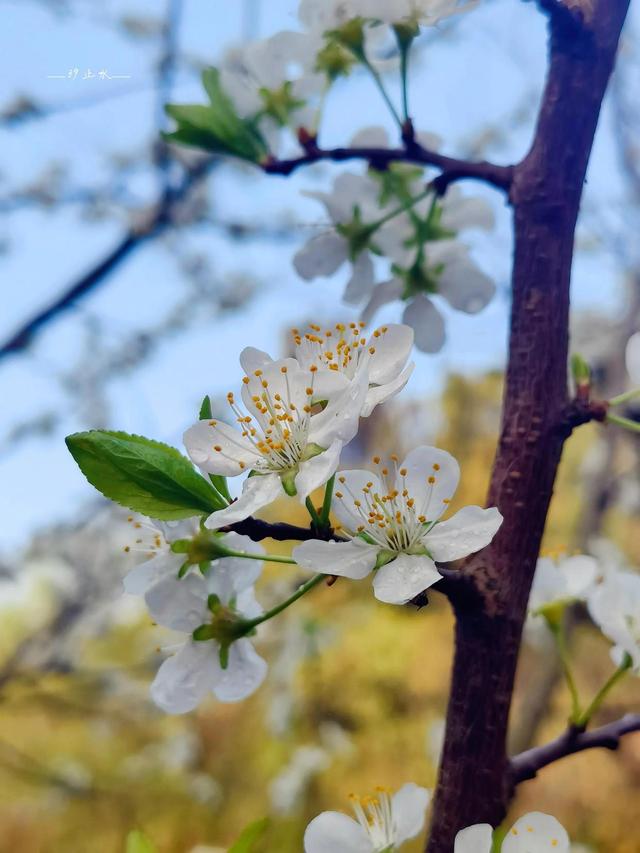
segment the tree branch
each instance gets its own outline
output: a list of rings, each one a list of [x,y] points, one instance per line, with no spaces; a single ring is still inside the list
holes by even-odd
[[[166,193],[146,222],[141,225],[131,227],[115,247],[97,264],[61,294],[49,305],[37,313],[16,330],[10,338],[0,345],[0,360],[28,348],[36,334],[46,325],[60,314],[72,308],[78,301],[99,285],[135,250],[164,231],[171,223],[175,208],[206,175],[217,161],[213,158],[207,158],[186,172],[181,182],[173,191]]]
[[[590,731],[584,731],[571,726],[559,737],[544,745],[532,748],[512,758],[510,765],[514,785],[535,778],[539,770],[567,756],[592,748],[603,748],[615,751],[619,746],[621,738],[627,734],[640,731],[640,714],[628,714],[618,720]]]
[[[584,27],[584,15],[581,9],[576,6],[570,6],[563,0],[535,0],[536,4],[541,12],[547,15],[552,25],[564,30],[575,30]]]
[[[407,141],[405,147],[393,149],[365,147],[323,149],[310,142],[305,145],[306,153],[300,157],[282,160],[271,160],[262,167],[267,174],[287,176],[302,166],[322,161],[342,162],[348,160],[357,159],[366,160],[373,169],[385,170],[392,162],[407,162],[433,166],[441,170],[441,174],[435,179],[434,184],[439,194],[443,193],[449,184],[465,178],[480,180],[498,189],[508,192],[511,185],[513,167],[494,164],[487,161],[474,162],[446,156],[425,148],[413,141]]]

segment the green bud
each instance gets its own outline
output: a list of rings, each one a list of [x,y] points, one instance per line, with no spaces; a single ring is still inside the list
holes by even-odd
[[[374,570],[376,570],[387,564],[397,558],[398,554],[396,552],[388,550],[382,550],[378,552],[378,553]]]
[[[295,478],[298,472],[297,469],[292,469],[281,475],[281,480],[283,488],[286,494],[290,496],[297,496],[297,489],[295,483]]]
[[[350,51],[361,61],[364,57],[364,18],[353,18],[338,28],[327,33],[327,36]]]
[[[263,88],[259,89],[259,94],[263,104],[261,113],[272,118],[282,127],[288,125],[292,114],[305,105],[305,101],[294,97],[291,81],[285,81],[281,87],[277,89],[273,89]]]
[[[413,41],[419,34],[420,30],[419,26],[416,22],[408,19],[393,24],[393,30],[399,47],[401,51],[405,51],[409,48]]]
[[[339,76],[347,76],[353,68],[355,61],[353,54],[337,41],[329,41],[318,53],[316,59],[316,70],[326,75],[329,81],[334,82]]]
[[[210,594],[207,599],[207,606],[210,611],[215,614],[218,610],[219,611],[222,605],[219,597],[215,594]]]
[[[194,630],[192,636],[194,640],[199,642],[204,641],[208,641],[214,639],[213,626],[209,624],[203,624]]]
[[[589,387],[591,380],[591,370],[589,365],[583,357],[578,353],[574,353],[571,357],[571,372],[575,383],[577,387]]]
[[[565,599],[556,601],[543,605],[535,611],[537,615],[541,615],[545,620],[548,626],[551,631],[556,631],[560,629],[566,608],[570,602],[570,599]]]

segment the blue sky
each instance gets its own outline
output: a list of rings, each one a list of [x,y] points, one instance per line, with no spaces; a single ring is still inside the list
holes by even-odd
[[[262,240],[234,245],[214,230],[200,227],[181,236],[187,246],[209,257],[220,279],[248,273],[258,277],[258,293],[243,312],[200,324],[167,342],[138,370],[108,384],[109,425],[178,444],[204,393],[220,394],[239,383],[238,351],[247,343],[277,353],[284,328],[308,317],[336,320],[345,275],[308,284],[299,281],[289,263],[292,252],[322,219],[318,204],[299,196],[299,189],[325,187],[336,168],[298,174],[290,181],[223,170],[212,182],[216,212],[227,219],[270,222],[282,215],[295,222],[292,241],[273,243]],[[50,162],[64,162],[74,185],[97,186],[109,179],[108,156],[147,146],[154,131],[155,99],[152,70],[158,43],[132,39],[108,24],[123,14],[160,15],[166,2],[76,2],[77,14],[57,17],[36,1],[4,2],[0,49],[4,61],[0,84],[0,109],[24,92],[44,103],[59,104],[82,97],[90,105],[10,129],[0,128],[2,151],[0,199],[17,186],[34,180]],[[70,520],[93,494],[65,450],[63,435],[87,426],[56,377],[81,355],[86,344],[79,320],[99,317],[114,344],[131,330],[151,325],[182,290],[182,272],[162,245],[152,244],[138,252],[77,309],[50,326],[28,353],[0,363],[0,442],[14,424],[53,406],[64,414],[55,436],[27,441],[0,456],[0,554],[25,543],[35,530],[61,520]],[[412,94],[417,127],[440,134],[445,152],[456,154],[479,133],[493,127],[501,132],[488,153],[499,162],[510,162],[525,153],[545,70],[545,22],[531,4],[507,0],[488,0],[456,26],[454,39],[444,34],[424,51],[413,75]],[[105,253],[120,237],[126,221],[86,222],[73,205],[52,211],[25,209],[0,219],[0,241],[9,242],[9,251],[0,255],[1,339]],[[417,368],[407,393],[418,396],[436,394],[449,370],[473,373],[504,365],[511,238],[508,211],[501,197],[482,186],[467,186],[492,201],[498,224],[492,235],[469,235],[478,261],[498,282],[498,296],[479,317],[447,312],[448,344],[439,356],[416,355]],[[186,0],[180,40],[188,54],[210,63],[243,33],[243,3],[224,0]],[[360,127],[387,123],[379,97],[366,79],[356,79],[334,91],[327,108],[324,142],[342,144]],[[574,269],[573,305],[614,312],[620,308],[620,272],[605,254],[580,254]],[[605,109],[586,188],[586,204],[592,208],[616,203],[620,193],[614,149]],[[264,0],[256,25],[261,35],[296,25],[294,0]],[[156,185],[147,169],[133,172],[125,188],[129,198],[141,203],[152,196]],[[202,100],[195,74],[183,67],[179,72],[173,98],[179,101]],[[129,76],[127,80],[80,79],[86,69]],[[81,72],[77,79],[46,79],[76,66]],[[398,319],[400,308],[392,305],[379,319]],[[102,94],[124,91],[130,93],[103,101]],[[515,110],[528,116],[514,126]]]

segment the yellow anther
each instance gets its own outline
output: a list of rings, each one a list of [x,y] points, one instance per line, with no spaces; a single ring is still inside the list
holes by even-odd
[[[280,367],[281,373],[286,374],[287,372],[287,367],[285,366]]]
[[[436,482],[436,478],[434,476],[430,476],[428,479],[428,483],[431,485],[432,485]]]
[[[374,456],[372,461],[373,461],[374,464],[377,465],[380,463],[380,457],[378,456]]]
[[[371,355],[375,354],[375,347],[371,346],[369,348],[369,352]]]
[[[337,491],[335,493],[336,498],[342,499],[343,495],[341,492]]]
[[[220,452],[221,452],[222,448],[220,445],[215,445],[214,448],[215,451]]]
[[[249,384],[250,380],[248,376],[244,376],[242,379],[243,384]]]
[[[263,372],[263,371],[259,369],[254,371],[254,375],[257,377],[258,377],[262,376]]]
[[[439,471],[441,466],[437,463],[434,463],[433,466],[432,465],[434,471]]]
[[[405,476],[407,475],[407,469],[405,468],[401,468],[399,471],[400,475],[404,477]]]

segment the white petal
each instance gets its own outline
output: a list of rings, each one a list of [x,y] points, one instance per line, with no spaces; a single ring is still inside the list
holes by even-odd
[[[294,548],[292,552],[293,559],[302,567],[315,572],[346,577],[356,580],[363,579],[372,571],[377,559],[378,548],[357,539],[350,542],[341,542],[310,540]]]
[[[414,369],[415,364],[411,363],[399,374],[395,380],[382,385],[373,386],[368,389],[365,399],[365,403],[361,415],[363,417],[369,417],[376,406],[386,401],[400,392],[406,385]]]
[[[185,555],[181,555],[170,552],[163,552],[135,567],[127,574],[123,581],[124,591],[129,594],[138,595],[143,595],[150,586],[167,576],[177,577],[178,572],[185,559]]]
[[[405,604],[417,595],[441,579],[441,577],[432,560],[426,556],[418,556],[401,554],[396,559],[377,570],[374,576],[373,583],[375,597],[382,602],[393,604]]]
[[[544,813],[534,812],[525,815],[518,820],[508,833],[502,845],[502,853],[547,853],[552,850],[556,853],[568,853],[570,845],[568,836],[563,826],[553,817]]]
[[[423,352],[435,353],[442,349],[445,339],[445,328],[442,316],[431,300],[421,292],[409,302],[403,313],[403,322],[411,326],[415,333],[415,346]]]
[[[252,445],[239,431],[223,422],[215,419],[201,420],[188,429],[184,434],[183,441],[190,459],[204,472],[226,476],[236,476],[246,470],[250,470],[261,458]]]
[[[415,230],[412,222],[408,215],[404,214],[395,217],[376,231],[372,239],[372,243],[378,251],[381,254],[403,269],[408,269],[416,262],[418,248],[412,240]]]
[[[361,319],[368,324],[379,309],[384,305],[388,303],[393,302],[401,297],[403,290],[402,282],[398,279],[394,279],[378,284],[375,288],[367,304],[364,308],[361,314]]]
[[[433,521],[441,516],[446,509],[458,486],[460,475],[460,470],[456,459],[446,451],[430,446],[419,446],[410,452],[400,466],[399,470],[406,469],[407,473],[403,478],[399,473],[396,480],[396,487],[401,493],[406,486],[410,496],[415,502],[416,516],[424,515],[427,520]]]
[[[211,642],[202,642],[188,641],[178,653],[164,661],[158,671],[150,689],[152,700],[164,711],[174,714],[181,714],[193,710],[211,689],[217,677],[219,668],[217,643]]]
[[[226,557],[212,562],[207,574],[206,581],[209,594],[214,594],[218,596],[223,604],[227,605],[243,591],[249,589],[255,582],[262,572],[263,561],[242,558]]]
[[[338,466],[343,445],[342,441],[336,440],[323,452],[300,464],[299,471],[295,478],[295,484],[299,499],[303,504],[311,492],[325,484],[336,471]]]
[[[381,495],[386,493],[377,475],[367,470],[355,469],[353,470],[339,471],[332,501],[332,511],[347,530],[355,532],[359,526],[365,523],[367,518],[366,499],[362,490],[368,488],[367,484],[372,483],[370,488],[371,494],[377,493]],[[362,502],[363,515],[354,504],[355,499]],[[342,498],[336,496],[336,493],[343,494]]]
[[[599,572],[598,564],[595,558],[585,555],[574,555],[563,560],[558,567],[565,577],[567,593],[572,598],[581,598],[595,582]]]
[[[374,276],[373,263],[370,255],[368,251],[362,251],[358,256],[352,268],[352,274],[347,284],[343,295],[343,299],[346,304],[352,305],[356,305],[360,303],[366,298],[370,296],[374,286]]]
[[[374,853],[373,845],[364,829],[353,819],[339,812],[323,812],[311,821],[305,832],[304,839],[304,847],[305,853]]]
[[[459,831],[456,836],[454,847],[454,853],[491,853],[492,847],[493,832],[492,827],[488,824],[477,824]]]
[[[328,231],[315,236],[310,240],[294,255],[293,262],[294,267],[300,277],[306,280],[311,280],[317,277],[329,276],[335,273],[348,258],[348,245],[345,239],[334,231]]]
[[[467,228],[477,227],[486,230],[491,230],[495,224],[495,218],[493,208],[481,197],[465,195],[459,187],[451,186],[447,191],[443,199],[443,213],[441,221],[444,228],[457,231]]]
[[[247,375],[253,374],[256,369],[262,369],[267,364],[271,364],[274,360],[265,352],[253,347],[245,347],[240,354],[240,364]]]
[[[354,377],[342,391],[330,398],[328,404],[322,412],[312,416],[310,423],[309,436],[309,442],[326,448],[337,439],[344,445],[351,441],[357,432],[359,424],[359,420],[365,401],[369,386],[367,365],[365,361],[358,369]]]
[[[157,623],[174,630],[190,633],[206,621],[208,613],[206,604],[207,598],[207,585],[205,580],[200,574],[191,574],[181,579],[174,577],[166,578],[153,585],[146,593],[145,600],[151,616]]]
[[[446,562],[462,558],[483,548],[491,542],[502,523],[503,517],[497,508],[493,507],[486,509],[476,506],[466,506],[445,521],[437,524],[423,539],[426,547],[437,562]]]
[[[383,126],[369,126],[361,129],[353,136],[350,142],[350,147],[362,147],[385,148],[389,147],[389,139],[387,131]]]
[[[438,293],[445,298],[454,309],[471,314],[477,313],[487,305],[495,294],[495,284],[475,263],[469,256],[466,248],[461,244],[454,243],[455,251],[449,255],[443,242],[440,248],[436,243],[429,253],[429,263],[437,264],[444,263],[444,268],[438,279]],[[443,253],[441,258],[437,252],[441,248]]]
[[[428,150],[437,151],[439,150],[442,144],[442,138],[437,134],[426,131],[418,131],[416,134],[416,138],[420,145]]]
[[[263,365],[258,376],[253,372],[247,377],[249,381],[242,384],[242,399],[247,409],[265,429],[270,426],[271,413],[264,414],[258,409],[254,401],[255,397],[263,398],[263,394],[269,394],[272,406],[276,400],[276,395],[280,396],[284,404],[293,404],[301,411],[308,401],[305,389],[311,384],[312,375],[309,371],[302,369],[297,361],[293,358],[283,358]]]
[[[237,702],[243,700],[257,690],[264,680],[267,672],[267,663],[258,655],[249,639],[243,638],[233,643],[229,650],[229,662],[226,670],[220,669],[219,674],[213,689],[215,696],[222,702]]]
[[[640,386],[640,332],[636,332],[628,340],[626,348],[626,369],[633,384]]]
[[[395,380],[404,367],[410,355],[414,339],[413,329],[409,326],[401,324],[388,324],[375,331],[369,341],[369,345],[373,347],[375,351],[369,358],[369,378],[371,383],[379,385],[391,382]]]
[[[539,558],[537,562],[528,606],[530,611],[534,611],[546,604],[566,597],[566,583],[563,575],[559,570],[554,561],[548,558]]]
[[[394,843],[398,846],[419,834],[424,827],[426,811],[430,800],[430,791],[413,783],[407,783],[393,795],[391,806],[395,831]]]
[[[282,487],[279,475],[274,474],[260,475],[246,478],[241,496],[227,508],[212,513],[204,523],[210,529],[216,529],[243,520],[283,495]]]
[[[314,391],[313,398],[314,401],[328,401],[341,394],[346,390],[351,380],[346,374],[339,371],[331,370],[323,367],[318,369],[314,376],[313,387]]]

